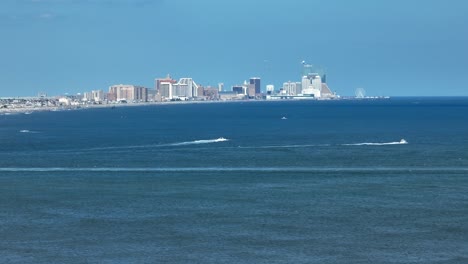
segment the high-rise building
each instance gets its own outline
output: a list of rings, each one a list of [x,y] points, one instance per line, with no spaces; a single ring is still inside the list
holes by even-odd
[[[174,84],[178,82],[170,77],[169,73],[165,78],[155,79],[155,85],[156,93],[161,93],[160,90],[161,83],[169,83]]]
[[[172,95],[173,90],[172,83],[170,82],[159,82],[158,85],[158,89],[159,93],[163,99],[171,100],[173,97],[173,93]]]
[[[302,91],[309,89],[309,86],[311,86],[311,82],[309,78],[307,76],[303,76],[302,79],[302,83],[301,81],[302,85],[301,84],[302,88]]]
[[[224,83],[219,83],[218,86],[218,91],[220,92],[224,90]]]
[[[283,90],[286,95],[292,95],[290,96],[296,95],[296,83],[294,82],[288,81],[283,84]]]
[[[312,81],[312,85],[314,89],[321,91],[322,87],[322,83],[321,78],[318,74]]]
[[[295,94],[297,95],[302,94],[302,83],[300,82],[296,82],[296,89]]]
[[[199,87],[192,78],[182,78],[175,84],[173,84],[174,92],[173,91],[173,96],[184,97],[190,98],[199,96],[198,95],[198,90]]]
[[[92,93],[92,97],[95,102],[100,102],[104,101],[105,97],[104,99],[104,92],[101,90],[93,90]]]
[[[255,94],[260,94],[261,92],[261,79],[257,77],[253,77],[251,78],[250,79],[250,84],[253,85],[254,85],[255,89]]]
[[[176,98],[185,98],[185,99],[197,97],[198,95],[203,96],[203,87],[199,86],[192,78],[182,78],[177,82],[171,79],[165,79],[165,81],[162,79],[157,80],[158,89],[159,93],[163,99],[170,100]]]
[[[91,92],[85,92],[84,91],[82,100],[85,101],[93,101],[93,93]]]
[[[125,85],[121,84],[119,85],[114,85],[110,87],[109,88],[109,92],[110,94],[114,94],[117,101],[125,100],[130,101],[141,101],[146,102],[148,99],[148,89],[144,87],[132,85]]]
[[[248,84],[247,87],[247,94],[249,98],[255,98],[255,96],[259,93],[256,93],[256,85],[254,84]]]
[[[274,85],[267,85],[266,88],[267,94],[271,95],[272,93],[273,95],[274,89]]]

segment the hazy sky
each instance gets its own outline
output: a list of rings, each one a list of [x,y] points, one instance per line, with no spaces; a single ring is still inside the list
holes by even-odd
[[[223,81],[228,88],[253,76],[262,77],[262,86],[271,83],[278,87],[287,80],[300,81],[301,60],[327,67],[329,87],[343,95],[352,95],[357,87],[364,87],[369,95],[468,95],[468,1],[462,0],[388,0],[291,0],[285,1],[259,0],[0,0],[0,96],[28,96],[43,91],[51,95],[101,89],[107,90],[113,84],[136,84],[154,88],[154,79],[170,73],[174,78],[191,77],[201,85],[215,85]]]

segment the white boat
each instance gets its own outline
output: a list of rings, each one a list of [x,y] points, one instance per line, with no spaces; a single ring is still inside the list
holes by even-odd
[[[281,119],[284,120],[288,119],[287,118],[283,116]]]
[[[408,144],[408,143],[405,139],[401,139],[399,143],[402,144]]]

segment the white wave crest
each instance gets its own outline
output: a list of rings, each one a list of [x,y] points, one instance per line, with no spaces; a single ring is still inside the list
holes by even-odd
[[[184,142],[182,142],[170,144],[167,146],[179,146],[192,145],[203,144],[207,144],[223,142],[228,141],[228,139],[221,137],[221,138],[205,140],[199,140]]]

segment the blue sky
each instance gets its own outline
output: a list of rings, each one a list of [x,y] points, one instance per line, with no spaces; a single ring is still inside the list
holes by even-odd
[[[352,95],[357,87],[364,87],[369,95],[468,95],[468,1],[460,0],[441,1],[429,0],[402,1],[342,0],[297,0],[281,1],[259,0],[17,0],[0,0],[0,96],[28,96],[43,91],[51,95],[101,89],[107,90],[110,85],[122,83],[142,85],[153,88],[155,78],[164,76],[169,73],[175,78],[192,77],[202,85],[215,85],[223,81],[227,87],[239,83],[253,76],[262,77],[262,86],[270,83],[278,87],[288,80],[300,80],[301,60],[327,68],[329,87],[343,95]]]

